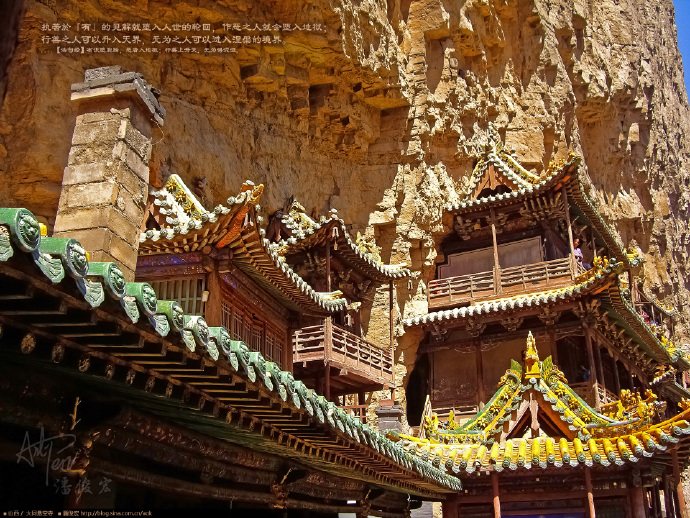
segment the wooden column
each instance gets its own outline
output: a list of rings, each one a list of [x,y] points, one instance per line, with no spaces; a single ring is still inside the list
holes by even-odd
[[[644,502],[644,489],[640,486],[634,486],[630,488],[629,496],[630,498],[631,518],[646,518],[646,506]]]
[[[673,499],[672,490],[672,486],[667,473],[665,471],[662,476],[662,480],[664,495],[664,501],[666,514],[666,518],[672,518],[676,516]]]
[[[394,351],[394,321],[393,317],[394,301],[394,287],[392,279],[389,283],[389,339],[390,337],[389,344],[391,351],[392,355]]]
[[[678,455],[678,450],[674,448],[671,452],[673,475],[673,485],[676,490],[678,503],[679,516],[682,518],[690,518],[690,514],[686,506],[683,489],[680,466]]]
[[[499,262],[497,246],[497,235],[495,221],[495,212],[492,206],[490,209],[491,222],[492,236],[493,241],[494,263],[494,292],[498,294],[502,293],[501,278],[500,266]]]
[[[327,287],[327,291],[330,292],[332,291],[331,282],[331,241],[329,237],[326,241],[326,265]]]
[[[477,369],[478,396],[479,399],[478,404],[479,409],[481,409],[485,403],[484,380],[483,371],[483,367],[481,349],[480,341],[475,339],[476,370]]]
[[[588,518],[595,518],[596,516],[593,494],[593,490],[591,478],[591,472],[589,467],[585,467],[584,470],[585,484],[585,488],[587,493],[588,507]]]
[[[571,253],[570,260],[571,258],[571,271],[574,279],[576,271],[575,265],[575,261],[573,240],[573,236],[570,217],[569,210],[569,206],[567,194],[565,184],[562,188],[563,202],[564,206],[564,210],[568,232],[568,236],[570,249]]]
[[[328,363],[325,364],[324,373],[324,396],[326,400],[330,401],[330,368]]]
[[[557,346],[556,333],[555,326],[547,326],[548,334],[550,343],[552,360],[554,365],[558,365],[558,353]]]
[[[446,500],[442,502],[442,518],[459,518],[459,509],[458,500],[456,496],[449,496]]]
[[[612,361],[614,380],[614,387],[617,395],[620,395],[621,388],[620,383],[620,381],[618,369],[618,363],[614,356],[610,354]]]
[[[600,347],[597,343],[594,343],[595,360],[597,364],[598,376],[598,382],[606,391],[606,386],[603,369]],[[606,392],[604,392],[604,403],[608,403],[606,396],[605,397]]]
[[[332,350],[332,325],[333,327],[331,316],[325,318],[324,329],[324,376],[323,380],[324,386],[324,397],[328,400],[330,400],[330,370],[329,361]]]
[[[596,387],[598,383],[598,379],[595,361],[593,351],[593,346],[591,336],[591,332],[587,324],[583,324],[585,339],[586,343],[590,374],[590,381],[594,390],[594,400],[595,408],[600,409],[600,398]]]
[[[500,518],[501,516],[500,500],[499,493],[499,487],[498,474],[496,471],[492,471],[491,474],[493,500],[494,518]]]
[[[596,244],[595,240],[594,231],[593,227],[590,227],[591,243],[593,254],[593,258],[596,258],[597,256]]]

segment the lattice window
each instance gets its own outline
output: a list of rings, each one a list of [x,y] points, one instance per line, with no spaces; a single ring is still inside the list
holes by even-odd
[[[159,300],[172,300],[180,303],[185,314],[199,316],[204,316],[204,303],[202,300],[202,295],[206,288],[206,281],[205,277],[197,277],[189,278],[188,277],[181,279],[154,281],[149,282],[156,293]]]

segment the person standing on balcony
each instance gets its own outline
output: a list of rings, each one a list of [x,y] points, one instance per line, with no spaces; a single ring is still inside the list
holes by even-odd
[[[585,269],[589,270],[592,266],[588,263],[584,263],[583,258],[583,254],[581,250],[581,240],[578,236],[573,239],[573,245],[574,255],[577,262],[582,265]]]

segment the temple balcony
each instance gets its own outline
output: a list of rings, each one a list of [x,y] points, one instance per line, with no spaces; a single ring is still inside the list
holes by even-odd
[[[493,298],[505,297],[563,287],[572,283],[576,277],[585,272],[584,267],[569,257],[508,268],[500,268],[489,271],[449,277],[434,280],[429,283],[428,290],[428,301],[429,309],[435,309],[455,307],[465,304],[489,300]]]
[[[363,394],[370,391],[379,390],[393,386],[393,357],[391,349],[379,347],[334,323],[327,317],[322,324],[302,328],[295,331],[293,335],[293,365],[295,377],[303,381],[308,387],[313,388],[330,400],[336,397],[351,394],[358,394],[360,405],[364,399]]]

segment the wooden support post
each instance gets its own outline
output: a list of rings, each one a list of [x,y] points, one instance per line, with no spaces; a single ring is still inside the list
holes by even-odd
[[[678,450],[674,448],[671,453],[673,476],[673,484],[677,494],[679,515],[682,518],[690,518],[690,514],[687,509],[683,490],[683,486],[681,476],[680,464],[678,454]]]
[[[569,206],[566,188],[563,184],[562,190],[564,209],[570,247],[571,256],[570,257],[572,278],[574,279],[577,273],[576,265],[575,262],[573,236],[569,211]]]
[[[326,265],[327,287],[327,291],[330,292],[332,291],[331,280],[331,242],[330,237],[326,240]]]
[[[556,333],[555,326],[548,326],[548,333],[550,344],[552,360],[554,365],[558,365],[558,353],[557,346]]]
[[[589,467],[585,466],[584,470],[585,482],[585,488],[587,493],[588,507],[588,518],[595,518],[596,516],[595,508],[594,503],[593,490],[591,478],[591,472]]]
[[[324,396],[326,400],[330,401],[330,367],[328,363],[326,363],[324,367]]]
[[[494,293],[498,294],[502,293],[501,278],[500,266],[498,254],[497,243],[497,235],[495,221],[495,212],[492,206],[490,210],[491,220],[491,224],[493,244],[494,260]]]
[[[593,258],[596,258],[597,256],[596,243],[595,239],[593,225],[591,228],[590,226],[591,243],[593,254]]]
[[[449,496],[446,500],[442,502],[442,518],[459,518],[459,508],[457,498],[456,496]]]
[[[587,324],[583,324],[585,338],[589,365],[590,377],[590,381],[594,390],[594,405],[596,409],[600,409],[600,400],[597,387],[598,383],[598,379],[596,365],[593,352],[593,347],[591,335],[591,332]]]
[[[662,476],[662,481],[664,494],[664,498],[665,512],[666,518],[673,518],[677,515],[674,511],[674,505],[672,493],[671,484],[667,473],[665,471]]]
[[[391,354],[395,353],[394,352],[394,321],[393,317],[394,303],[394,287],[392,279],[389,283],[389,340],[389,345],[391,350]]]
[[[597,366],[598,376],[598,383],[602,386],[604,390],[603,395],[604,393],[604,403],[608,403],[606,396],[606,386],[603,369],[600,347],[597,343],[594,343],[594,347],[595,359]]]
[[[641,486],[632,486],[629,491],[631,514],[631,518],[646,518],[646,506],[644,502],[644,496],[643,498],[644,491]]]
[[[484,407],[485,398],[483,368],[481,349],[481,345],[479,340],[475,340],[476,369],[477,371],[478,395],[478,408],[480,409]]]
[[[501,513],[499,491],[499,487],[498,474],[496,471],[492,471],[491,474],[493,500],[494,518],[501,518]]]
[[[661,501],[659,482],[655,483],[652,493],[653,495],[653,506],[655,511],[654,513],[656,518],[662,518]]]
[[[611,355],[613,371],[614,381],[614,385],[615,391],[618,396],[620,396],[621,388],[618,367],[618,363],[614,356],[612,355]]]

